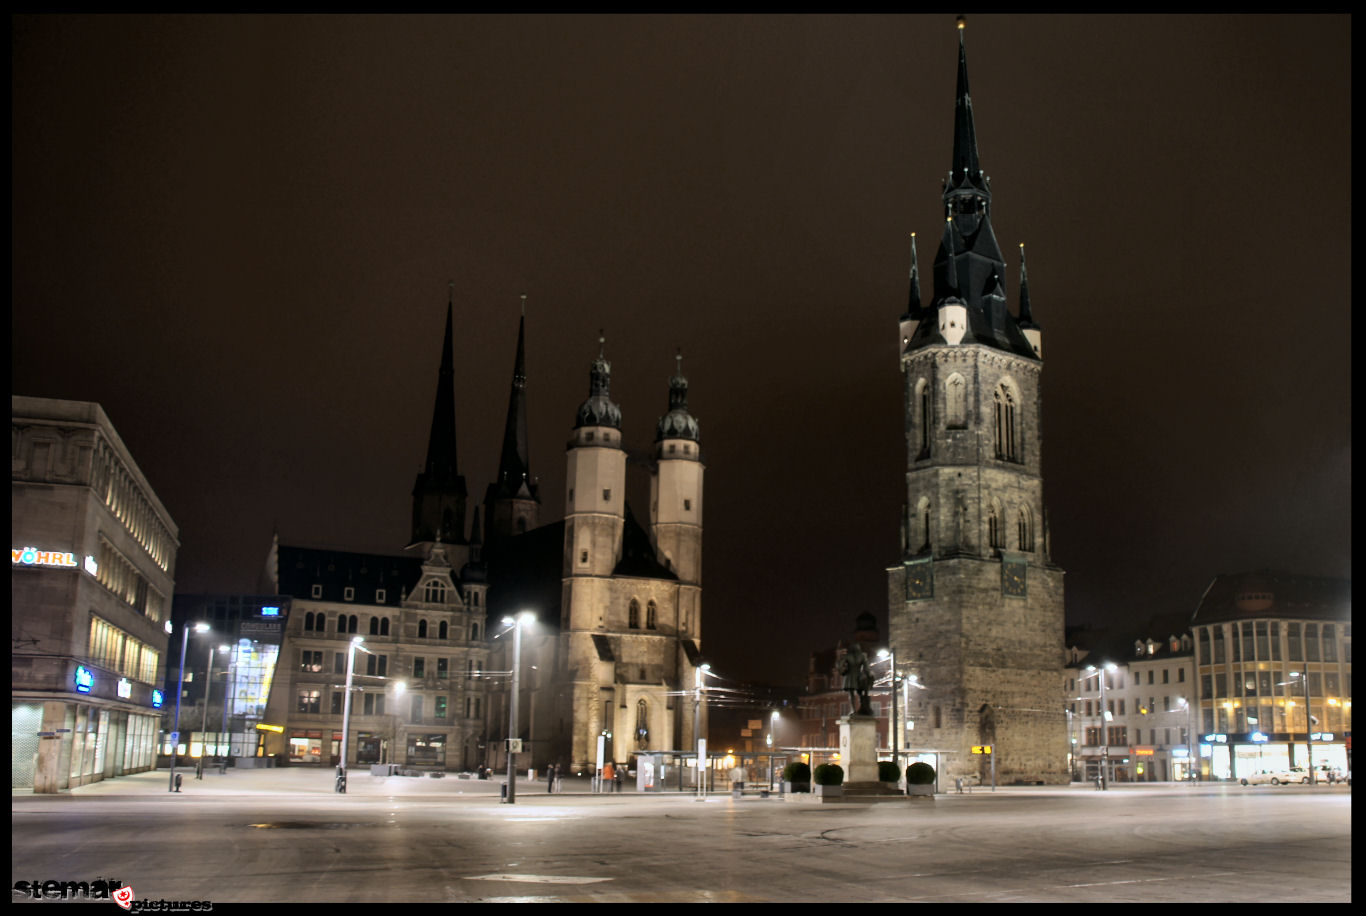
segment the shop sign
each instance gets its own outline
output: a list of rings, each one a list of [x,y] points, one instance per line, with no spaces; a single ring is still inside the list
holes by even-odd
[[[126,678],[120,678],[117,687],[117,693],[120,698],[126,699],[131,697],[132,693],[132,683]]]
[[[1204,741],[1207,743],[1218,743],[1223,744],[1227,743],[1228,737],[1226,734],[1208,734],[1204,736]]]
[[[152,706],[155,708],[161,708],[164,701],[163,692],[157,689],[152,689],[151,696]]]
[[[93,686],[94,676],[91,670],[83,666],[77,666],[75,673],[75,684],[77,692],[89,693]]]
[[[1136,756],[1153,756],[1155,752],[1153,747],[1149,746],[1145,747],[1134,747],[1134,752]]]
[[[76,568],[78,564],[71,552],[40,550],[33,547],[12,548],[12,565],[56,567],[57,568]]]
[[[263,606],[261,609],[261,615],[268,617],[278,617],[280,613],[280,608],[273,606]]]

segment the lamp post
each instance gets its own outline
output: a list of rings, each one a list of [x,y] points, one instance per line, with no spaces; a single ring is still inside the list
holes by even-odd
[[[181,703],[183,692],[185,656],[187,651],[188,638],[191,628],[187,623],[182,632],[182,650],[180,661],[176,708],[175,725],[172,735],[172,751],[168,790],[172,792],[176,791],[176,770],[178,749]],[[198,623],[193,626],[193,631],[201,633],[210,631],[210,626],[206,623]]]
[[[338,767],[336,777],[335,791],[339,794],[345,794],[347,789],[347,741],[349,730],[349,718],[351,706],[355,651],[358,647],[362,651],[369,652],[363,646],[363,638],[355,635],[349,643],[343,714],[342,735]]]
[[[231,756],[231,739],[228,729],[229,704],[231,697],[230,691],[235,687],[235,674],[236,660],[235,655],[229,654],[229,665],[228,678],[225,685],[222,720],[220,736],[220,743],[226,739],[228,746],[228,754],[224,756],[221,772],[226,774],[227,758]],[[231,653],[232,646],[221,646],[219,651],[227,651]]]
[[[215,652],[215,648],[211,646],[208,655],[208,660],[201,728],[201,752],[196,771],[196,779],[202,780],[205,761],[207,754],[207,719],[212,683],[212,671]],[[226,651],[228,646],[219,646],[216,651]]]
[[[704,767],[706,752],[706,740],[701,736],[700,715],[703,692],[703,678],[710,669],[710,664],[702,664],[695,669],[694,724],[694,733],[696,745],[696,779],[697,783],[696,800],[705,800],[705,774]]]
[[[1109,714],[1106,702],[1106,673],[1116,670],[1117,666],[1113,663],[1107,663],[1099,669],[1094,665],[1086,667],[1088,671],[1096,672],[1099,678],[1100,686],[1100,717],[1102,722],[1100,738],[1102,744],[1101,765],[1101,790],[1108,790],[1108,751],[1109,743],[1106,726]]]
[[[1297,672],[1291,671],[1288,676],[1293,679],[1298,679],[1303,685],[1305,700],[1306,722],[1306,737],[1310,783],[1312,785],[1316,784],[1313,760],[1313,742],[1312,733],[1313,721],[1307,672]]]
[[[900,778],[901,769],[899,761],[898,720],[897,712],[898,701],[896,662],[894,649],[884,649],[879,651],[878,655],[880,659],[885,658],[889,661],[890,697],[890,744],[892,755],[892,761],[898,772],[898,782]]]
[[[1195,756],[1193,742],[1194,733],[1193,724],[1193,708],[1187,698],[1181,697],[1177,699],[1181,707],[1186,710],[1188,723],[1186,741],[1187,755],[1187,780],[1195,781],[1198,770],[1198,760]]]
[[[508,764],[506,803],[515,804],[516,753],[518,734],[520,653],[522,630],[524,625],[534,622],[535,618],[530,611],[522,611],[513,619],[505,618],[504,622],[514,626],[514,646],[510,702],[507,758]]]

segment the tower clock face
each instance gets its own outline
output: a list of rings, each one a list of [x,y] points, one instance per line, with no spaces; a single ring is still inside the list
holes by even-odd
[[[1002,566],[1002,586],[1003,594],[1007,596],[1020,597],[1026,597],[1026,576],[1027,564],[1023,561],[1003,559]]]
[[[926,561],[906,563],[905,591],[907,600],[932,597],[933,593],[932,567],[930,561]]]

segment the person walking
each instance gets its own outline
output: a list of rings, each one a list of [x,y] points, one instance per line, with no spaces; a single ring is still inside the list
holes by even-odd
[[[621,793],[622,789],[622,767],[617,765],[614,769],[614,791],[617,793]]]
[[[553,794],[555,789],[556,773],[556,768],[555,764],[550,764],[547,771],[547,790],[548,794]]]
[[[603,792],[612,792],[615,782],[615,769],[612,761],[607,761],[602,771]]]

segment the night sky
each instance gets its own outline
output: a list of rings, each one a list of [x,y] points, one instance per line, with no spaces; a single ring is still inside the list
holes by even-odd
[[[905,457],[897,320],[906,307],[910,233],[917,232],[925,295],[942,222],[941,181],[950,166],[958,35],[951,15],[926,16],[18,17],[12,19],[12,387],[15,394],[100,402],[180,529],[177,592],[254,592],[274,528],[291,544],[396,553],[409,536],[412,482],[426,454],[449,283],[454,282],[459,463],[477,502],[498,462],[521,298],[526,296],[531,457],[548,523],[563,514],[565,444],[603,328],[627,445],[647,454],[680,348],[706,460],[703,649],[722,676],[800,683],[811,652],[847,635],[864,610],[886,621],[886,567],[897,562]],[[1350,576],[1351,17],[981,16],[970,18],[965,36],[978,138],[1015,309],[1019,242],[1026,243],[1033,314],[1044,330],[1044,476],[1054,561],[1065,568],[1068,621],[1140,627],[1151,615],[1192,612],[1213,575],[1267,567],[1311,575]],[[634,465],[627,493],[638,517],[648,517],[648,478]]]

